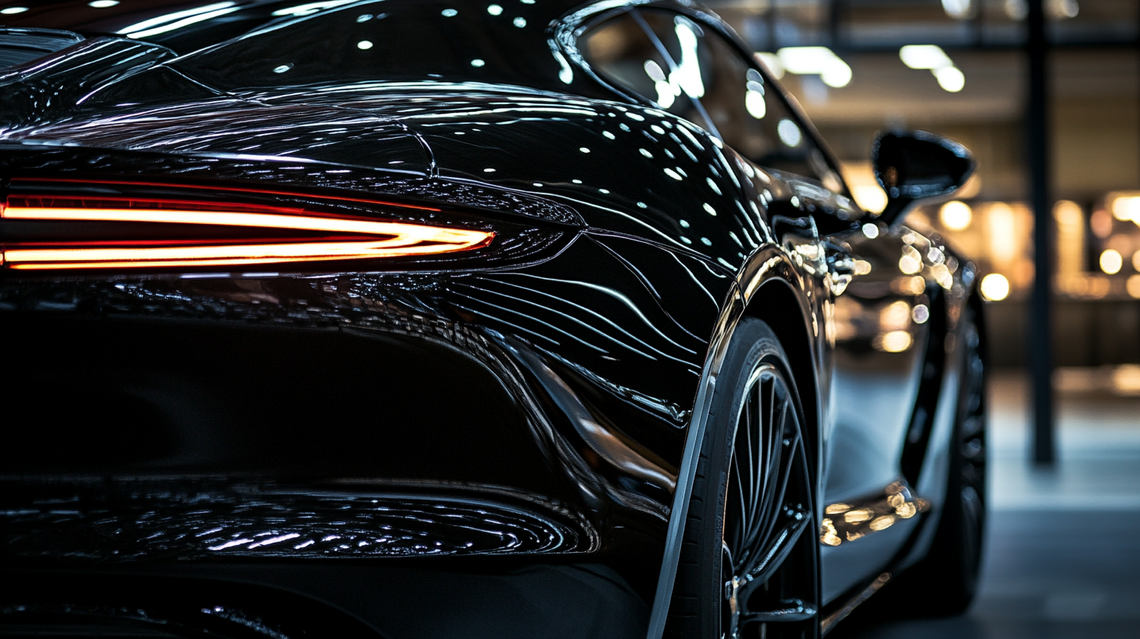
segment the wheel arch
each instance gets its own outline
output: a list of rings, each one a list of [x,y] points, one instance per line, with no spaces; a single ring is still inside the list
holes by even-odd
[[[784,277],[776,276],[763,281],[747,299],[742,315],[764,321],[775,333],[786,353],[808,427],[804,429],[805,436],[812,438],[811,446],[818,449],[822,424],[820,414],[822,409],[815,350],[811,333],[811,310],[802,290],[798,290]],[[817,466],[812,470],[817,472],[819,460],[814,460]],[[800,312],[788,312],[793,308]]]

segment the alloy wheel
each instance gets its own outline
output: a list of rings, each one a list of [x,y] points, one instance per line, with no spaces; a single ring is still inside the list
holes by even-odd
[[[815,536],[813,487],[796,399],[781,371],[770,363],[761,362],[749,378],[739,414],[728,476],[723,525],[722,564],[723,591],[721,636],[730,639],[741,637],[784,638],[817,637],[819,625],[818,551]]]

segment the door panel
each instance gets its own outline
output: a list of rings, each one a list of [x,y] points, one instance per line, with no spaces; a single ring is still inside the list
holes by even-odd
[[[891,495],[915,480],[903,473],[903,462],[908,446],[922,444],[928,419],[915,405],[923,377],[931,375],[926,362],[929,340],[942,338],[931,331],[937,310],[932,310],[931,282],[921,274],[931,265],[929,239],[912,230],[902,226],[872,239],[861,231],[848,231],[831,239],[849,244],[856,266],[854,278],[835,302],[835,344],[833,382],[835,420],[826,452],[824,498],[826,517],[842,524],[868,515],[860,509],[844,509],[855,503],[890,503]],[[884,529],[827,537],[825,525],[823,553],[823,582],[825,600],[872,580],[902,548],[926,503],[917,495],[914,508],[899,508],[898,515],[884,520]]]

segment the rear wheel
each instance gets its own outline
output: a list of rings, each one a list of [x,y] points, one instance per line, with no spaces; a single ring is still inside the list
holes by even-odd
[[[804,433],[803,412],[783,349],[771,329],[761,321],[746,317],[736,330],[715,391],[690,502],[668,627],[670,636],[710,638],[717,637],[814,638],[819,636],[819,568],[814,486]]]

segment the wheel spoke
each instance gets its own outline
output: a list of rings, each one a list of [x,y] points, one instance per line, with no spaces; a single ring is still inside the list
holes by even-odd
[[[776,482],[783,473],[779,472],[783,461],[782,449],[774,427],[775,422],[776,384],[772,382],[767,410],[769,417],[764,429],[767,436],[763,439],[768,452],[764,472],[763,489],[757,492],[763,492],[763,496],[755,506],[751,514],[754,519],[772,511],[771,505],[773,493],[776,489]],[[751,529],[754,534],[750,535],[748,543],[755,544],[765,522],[758,521]]]
[[[746,523],[743,528],[745,532],[741,538],[742,547],[746,547],[747,532],[753,524],[751,516],[755,511],[758,492],[756,484],[757,472],[753,439],[753,432],[756,428],[758,419],[749,422],[746,434],[746,443],[749,465],[749,475],[747,479],[749,488],[748,510],[743,512]],[[757,397],[750,388],[745,396],[746,402],[754,408],[758,418],[762,408],[759,401],[753,401],[753,397]]]
[[[791,513],[788,517],[789,521],[778,532],[772,545],[762,556],[758,556],[751,566],[747,566],[740,573],[748,576],[748,581],[742,588],[745,598],[758,587],[769,580],[774,572],[781,566],[807,528],[811,519],[810,514],[802,510],[798,510]]]
[[[740,472],[739,461],[739,455],[733,454],[733,471],[735,476],[730,479],[730,485],[735,479],[735,488],[734,492],[738,495],[740,512],[738,517],[734,517],[734,532],[735,536],[731,540],[735,542],[735,550],[739,555],[744,547],[744,541],[746,536],[745,521],[745,515],[747,511],[744,492],[745,478]]]
[[[781,416],[781,426],[778,436],[773,443],[782,449],[787,448],[786,454],[782,455],[778,475],[779,485],[765,504],[765,512],[773,513],[759,538],[762,547],[768,545],[772,533],[779,519],[778,515],[786,505],[785,500],[790,480],[793,474],[797,471],[796,467],[801,445],[800,433],[798,427],[787,446],[783,445],[784,423],[788,411],[786,403]]]

